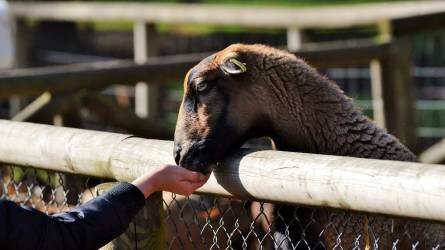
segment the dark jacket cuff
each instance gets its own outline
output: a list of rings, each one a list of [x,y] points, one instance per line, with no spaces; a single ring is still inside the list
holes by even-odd
[[[128,215],[130,219],[135,216],[140,209],[145,205],[145,197],[143,193],[135,186],[127,182],[123,182],[109,190],[103,197],[108,200],[113,204],[121,204],[126,211],[127,216]]]

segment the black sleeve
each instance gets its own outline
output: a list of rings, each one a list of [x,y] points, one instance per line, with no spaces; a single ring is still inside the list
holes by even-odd
[[[19,206],[10,201],[0,200],[0,249],[26,250],[37,249],[97,249],[104,245],[122,233],[128,226],[131,220],[143,206],[145,202],[144,196],[140,190],[131,184],[127,183],[121,183],[108,192],[69,212],[49,216],[36,210]]]

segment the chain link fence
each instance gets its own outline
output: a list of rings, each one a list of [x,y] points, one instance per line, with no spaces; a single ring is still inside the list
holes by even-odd
[[[231,199],[212,196],[194,195],[187,197],[165,192],[163,196],[165,217],[166,249],[445,249],[445,224],[407,219],[321,208],[314,208]],[[48,214],[63,212],[75,207],[92,198],[92,187],[100,182],[84,177],[51,172],[29,168],[2,166],[0,170],[0,199],[8,199],[23,205],[29,206]]]
[[[212,197],[195,196],[178,199],[174,196],[170,203],[164,199],[167,209],[167,224],[169,240],[167,244],[169,249],[445,249],[445,226],[438,223],[431,223],[407,219],[365,214],[322,208],[310,208],[302,206],[294,206]]]

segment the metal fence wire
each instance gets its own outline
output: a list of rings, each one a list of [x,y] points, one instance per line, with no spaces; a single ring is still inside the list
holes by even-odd
[[[166,249],[445,249],[445,224],[402,218],[391,217],[323,208],[311,208],[303,206],[284,205],[209,196],[194,195],[187,197],[165,192],[163,197],[165,220]],[[29,168],[2,166],[0,170],[0,199],[8,199],[23,205],[32,207],[48,214],[52,214],[66,211],[81,204],[93,196],[89,186],[97,184],[84,177],[68,175]],[[84,189],[78,189],[80,182]]]

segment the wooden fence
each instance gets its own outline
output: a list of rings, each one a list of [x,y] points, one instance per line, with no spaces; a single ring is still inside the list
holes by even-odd
[[[418,218],[445,221],[445,182],[445,167],[439,165],[321,155],[274,151],[258,151],[245,149],[237,152],[225,160],[213,173],[209,181],[197,192],[242,199],[280,202],[337,208]],[[166,164],[173,164],[173,142],[138,138],[130,135],[110,133],[0,120],[0,162],[64,172],[130,181],[154,168]]]
[[[375,119],[378,124],[386,127],[411,147],[415,146],[413,106],[412,80],[410,76],[411,54],[411,43],[405,36],[415,33],[441,29],[445,21],[445,3],[440,1],[418,1],[413,2],[378,3],[349,6],[338,6],[303,8],[226,6],[222,5],[131,3],[58,2],[54,3],[35,2],[27,3],[11,2],[11,12],[17,26],[19,61],[23,52],[21,48],[26,46],[24,39],[27,35],[26,20],[44,20],[81,22],[90,21],[130,21],[134,23],[134,58],[137,64],[147,64],[156,49],[155,39],[156,33],[152,25],[156,23],[191,23],[217,25],[233,25],[245,27],[276,28],[287,30],[287,48],[292,51],[300,51],[308,41],[303,34],[305,30],[374,26],[378,34],[377,41],[393,42],[398,45],[389,51],[394,54],[385,60],[368,60],[372,73],[372,90]],[[139,83],[136,85],[135,110],[139,117],[146,118],[150,112],[155,119],[159,108],[152,100],[156,98],[159,88]],[[331,61],[336,62],[338,57],[328,58],[323,51],[318,62],[322,63]],[[366,48],[353,58],[363,57],[367,59]],[[339,58],[348,58],[340,55]]]
[[[11,10],[17,25],[19,61],[26,45],[27,20],[83,21],[126,20],[134,22],[134,41],[135,61],[118,61],[35,69],[12,70],[0,74],[0,97],[35,95],[46,91],[64,96],[86,89],[92,92],[113,84],[134,84],[138,82],[157,83],[156,79],[181,78],[188,68],[203,58],[205,54],[156,58],[149,57],[154,45],[150,39],[154,34],[152,24],[157,22],[178,23],[203,23],[217,25],[239,25],[247,27],[280,28],[287,30],[287,47],[318,68],[347,65],[370,65],[371,72],[373,103],[376,121],[412,147],[415,146],[412,85],[410,76],[411,58],[411,43],[405,36],[415,32],[439,29],[444,26],[445,4],[439,0],[406,3],[374,4],[347,7],[294,9],[238,7],[127,3],[11,3]],[[445,174],[439,165],[407,163],[265,151],[240,151],[225,162],[222,168],[214,172],[209,182],[198,192],[241,198],[319,205],[445,221],[443,206],[444,189],[440,179]],[[132,136],[0,121],[0,161],[8,163],[129,181],[154,166],[172,163],[172,142],[139,139]],[[136,116],[113,106],[90,92],[82,100],[112,123],[141,136],[168,139],[172,137],[172,130],[147,119],[147,114],[159,108],[153,105],[147,109],[148,97],[156,95],[156,87],[137,83]],[[343,28],[358,26],[375,26],[379,34],[377,41],[344,45],[304,47],[304,30],[322,28]],[[61,100],[49,100],[45,95],[27,110],[32,113],[46,106],[59,108]],[[270,175],[278,176],[280,181],[268,183],[263,180]],[[394,191],[376,195],[381,188]],[[23,120],[31,114],[22,114],[16,120]],[[29,140],[39,142],[29,146]],[[359,173],[354,171],[357,166],[361,167]],[[255,183],[267,184],[259,187]],[[414,197],[409,199],[399,197]]]
[[[373,87],[373,99],[374,117],[378,124],[386,127],[409,145],[414,145],[414,134],[412,86],[408,85],[410,64],[403,63],[405,52],[399,43],[385,43],[377,44],[372,41],[364,40],[348,44],[334,43],[305,49],[295,53],[317,68],[337,67],[347,65],[371,65],[371,79]],[[45,91],[62,94],[85,89],[94,91],[115,84],[134,84],[139,81],[144,81],[152,84],[160,82],[159,79],[175,79],[182,78],[188,69],[205,57],[209,53],[173,56],[158,58],[147,58],[145,63],[139,64],[126,60],[64,66],[10,70],[0,74],[0,97],[8,97],[12,95],[22,96],[41,93]],[[158,135],[149,132],[150,138],[168,138],[165,131]],[[131,117],[132,124],[137,124],[137,117]],[[135,133],[131,126],[126,126],[131,132]],[[146,137],[149,134],[137,133]]]

